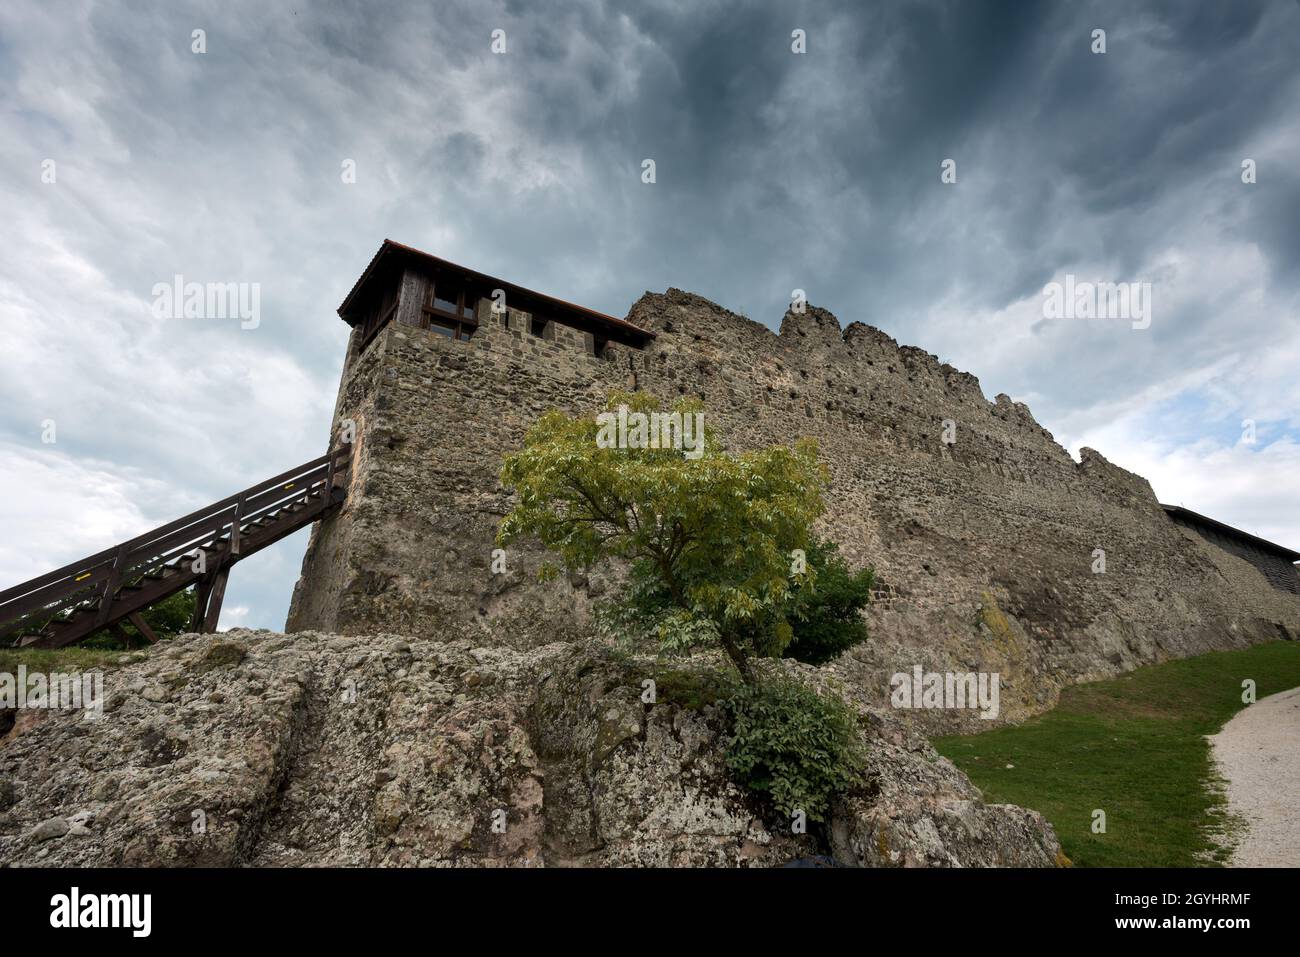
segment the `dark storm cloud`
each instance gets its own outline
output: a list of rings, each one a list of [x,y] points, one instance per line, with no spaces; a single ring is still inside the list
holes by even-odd
[[[519,118],[535,143],[575,145],[593,160],[588,169],[604,195],[627,195],[641,157],[659,163],[659,187],[628,198],[635,212],[635,256],[654,258],[655,273],[700,283],[770,321],[778,303],[759,299],[748,282],[700,249],[750,259],[753,274],[779,264],[815,277],[827,306],[871,300],[882,316],[915,307],[920,297],[966,280],[959,261],[970,258],[970,229],[1000,236],[999,262],[973,262],[972,305],[996,306],[1038,290],[1064,260],[1103,253],[1123,275],[1133,274],[1153,245],[1178,228],[1155,209],[1159,199],[1207,177],[1231,189],[1254,132],[1288,111],[1294,76],[1289,36],[1298,19],[1291,9],[1275,11],[1275,25],[1264,31],[1265,5],[1247,3],[1199,13],[1175,5],[1136,10],[1129,5],[1064,6],[935,4],[764,10],[743,4],[629,12],[636,33],[619,30],[620,16],[555,17],[538,31],[545,58],[520,85]],[[899,228],[919,213],[937,216],[938,163],[951,155],[984,192],[979,220],[955,219],[914,247]],[[575,36],[626,70],[620,96],[589,80]],[[843,237],[834,262],[799,258],[800,240],[831,232]],[[857,196],[856,208],[790,190],[811,180]],[[788,33],[795,24],[810,31],[808,57],[791,56]],[[1109,30],[1109,52],[1102,57],[1089,52],[1089,32],[1098,25]],[[812,99],[781,97],[810,74]],[[636,276],[635,262],[617,275]],[[1087,234],[1076,228],[1092,216]]]

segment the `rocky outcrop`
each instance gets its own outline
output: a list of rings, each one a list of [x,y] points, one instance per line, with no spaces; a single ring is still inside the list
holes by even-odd
[[[841,795],[826,824],[802,835],[727,778],[723,756],[724,716],[690,662],[665,673],[652,662],[615,656],[588,643],[555,643],[523,651],[454,637],[442,640],[234,631],[181,637],[139,654],[106,676],[105,713],[28,712],[0,740],[0,862],[6,865],[401,866],[774,866],[821,855],[861,865],[1053,865],[1061,860],[1051,827],[1033,811],[985,804],[969,781],[896,716],[858,704],[871,756],[865,784],[853,794]],[[656,704],[641,701],[646,677],[657,679]],[[794,667],[818,681],[834,679],[834,670]]]

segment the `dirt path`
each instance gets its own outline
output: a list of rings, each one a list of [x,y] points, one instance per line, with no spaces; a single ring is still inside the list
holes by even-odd
[[[1244,819],[1247,826],[1231,857],[1231,867],[1300,866],[1300,687],[1259,700],[1234,716],[1218,734],[1209,737],[1220,773],[1227,781],[1228,810]]]

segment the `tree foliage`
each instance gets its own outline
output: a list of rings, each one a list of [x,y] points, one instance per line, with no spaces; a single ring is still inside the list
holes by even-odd
[[[779,812],[788,817],[801,809],[812,821],[824,821],[832,798],[861,782],[865,752],[853,712],[838,696],[822,695],[791,677],[780,677],[740,688],[728,701],[732,727],[726,758],[729,770],[741,784],[768,797]]]
[[[712,642],[722,646],[746,682],[756,680],[749,660],[754,656],[777,653],[792,633],[783,611],[792,586],[812,586],[814,571],[791,574],[793,552],[810,547],[812,522],[822,513],[825,475],[812,440],[736,454],[726,453],[706,423],[700,457],[688,458],[681,449],[600,447],[597,420],[548,412],[528,432],[522,449],[506,458],[501,475],[503,485],[517,494],[516,505],[503,521],[497,541],[504,545],[522,536],[536,536],[568,569],[584,568],[609,555],[627,559],[633,564],[633,582],[667,605],[655,628],[665,648],[679,649]],[[658,400],[646,394],[615,393],[607,403],[606,411],[664,412]],[[670,410],[685,415],[702,411],[698,401],[680,400]]]
[[[787,614],[792,626],[792,638],[783,651],[784,656],[811,664],[822,664],[837,657],[849,648],[868,640],[868,631],[862,612],[870,600],[874,576],[870,569],[851,570],[839,555],[835,542],[820,540],[812,543],[807,552],[807,562],[815,571],[815,586],[796,585],[792,589],[787,605]]]

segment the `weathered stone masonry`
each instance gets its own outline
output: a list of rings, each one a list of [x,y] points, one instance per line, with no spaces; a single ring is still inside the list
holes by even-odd
[[[526,428],[548,408],[591,413],[613,389],[641,389],[666,398],[696,394],[733,448],[744,448],[814,436],[832,476],[824,528],[851,561],[875,567],[886,597],[871,610],[872,640],[844,663],[846,671],[885,701],[889,675],[917,664],[940,671],[998,671],[1002,676],[1002,718],[1015,719],[1051,706],[1061,685],[1154,661],[1300,634],[1300,599],[1271,587],[1256,568],[1168,520],[1147,482],[1087,449],[1077,464],[1023,406],[1002,395],[987,402],[975,378],[857,321],[845,328],[825,309],[786,314],[778,333],[679,289],[640,298],[627,320],[658,335],[640,349],[549,322],[542,337],[528,333],[530,316],[512,309],[504,322],[480,299],[473,339],[459,342],[409,324],[409,300],[419,278],[407,275],[396,316],[361,350],[361,330],[354,330],[334,418],[358,424],[352,491],[343,512],[314,528],[286,630],[436,634],[448,619],[480,622],[513,643],[528,646],[582,631],[592,602],[618,581],[611,568],[539,585],[535,550],[511,547],[504,576],[490,573],[495,532],[510,503],[497,481],[502,455],[519,447]],[[956,443],[943,443],[944,420],[956,422]],[[1106,573],[1092,572],[1096,548],[1105,550]]]

